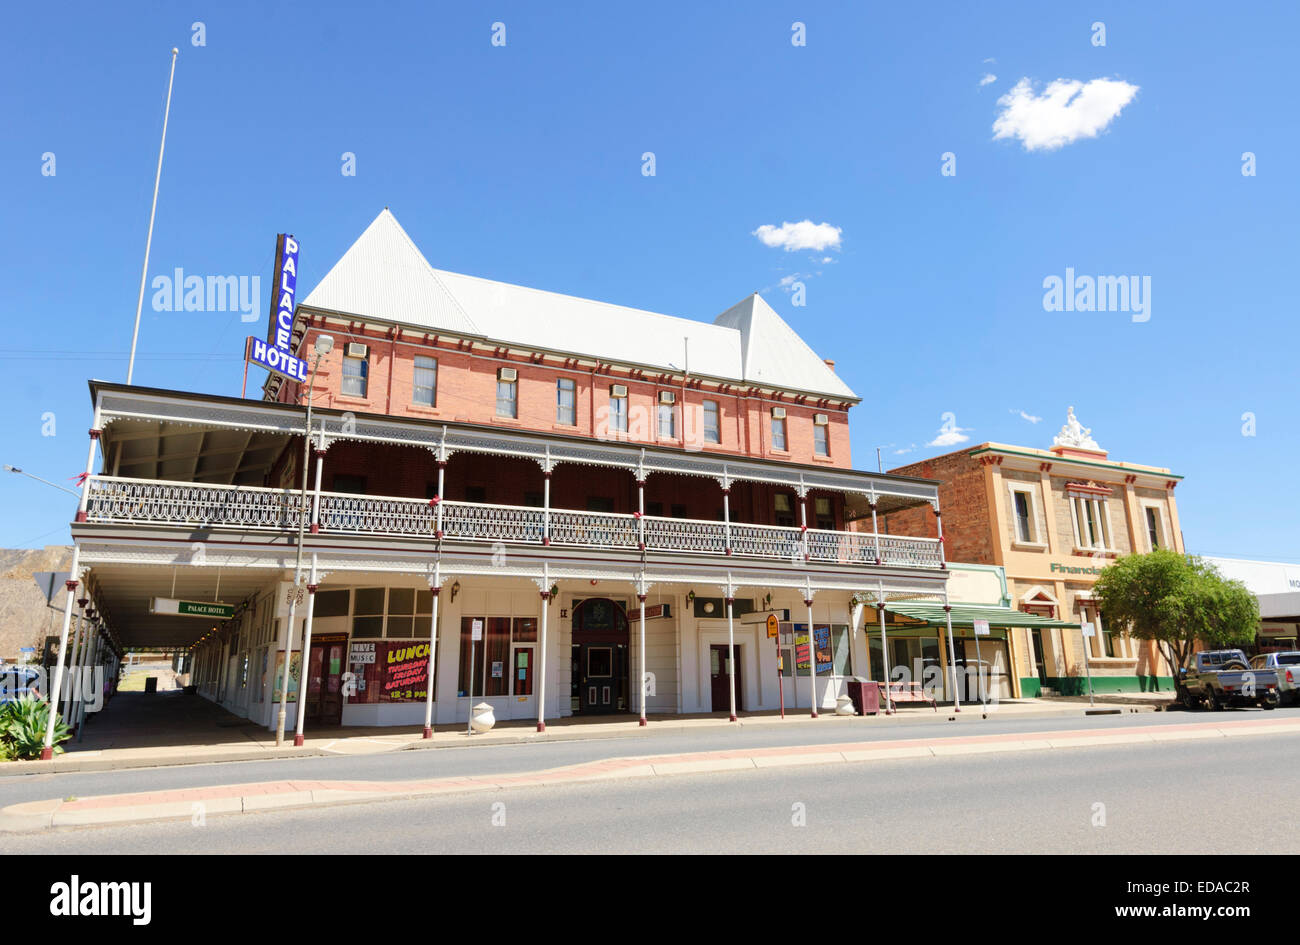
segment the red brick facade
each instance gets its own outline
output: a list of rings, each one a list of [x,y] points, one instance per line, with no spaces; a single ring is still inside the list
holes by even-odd
[[[965,449],[892,470],[891,473],[939,480],[939,507],[942,512],[946,558],[950,561],[972,563],[996,563],[990,519],[989,505],[982,463]],[[884,517],[883,531],[893,534],[920,537],[937,537],[937,528],[934,514],[928,506],[889,514]]]
[[[310,356],[315,336],[327,330],[336,340],[334,351],[322,359],[316,380],[314,403],[336,409],[440,421],[473,423],[534,432],[568,435],[773,460],[851,468],[847,402],[794,395],[761,396],[755,387],[689,378],[684,384],[652,371],[622,370],[562,358],[421,334],[396,332],[397,338],[364,332],[358,324],[348,333],[330,324],[327,329],[310,327],[301,353]],[[367,389],[364,398],[341,394],[344,350],[348,341],[367,344]],[[421,355],[437,361],[437,398],[433,407],[413,403],[414,358]],[[517,370],[517,419],[496,416],[497,370],[504,366]],[[624,434],[609,430],[610,386],[620,383],[628,388],[628,432]],[[575,424],[557,423],[557,382],[561,378],[573,379],[576,397]],[[658,394],[666,390],[675,393],[675,437],[658,436]],[[786,451],[772,448],[771,409],[778,405],[786,410]],[[720,443],[705,442],[703,417],[705,400],[718,404]],[[827,415],[828,456],[817,456],[814,450],[814,417],[819,413]],[[285,383],[278,398],[285,402],[303,402],[299,384]]]

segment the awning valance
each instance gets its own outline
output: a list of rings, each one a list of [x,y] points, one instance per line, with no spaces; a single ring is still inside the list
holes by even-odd
[[[1032,614],[1006,607],[987,605],[954,604],[951,608],[952,625],[956,627],[972,627],[976,619],[988,620],[990,628],[1026,627],[1079,629],[1079,624],[1065,622]],[[926,602],[899,602],[885,604],[886,611],[898,616],[922,621],[935,626],[946,626],[946,615],[942,604]]]

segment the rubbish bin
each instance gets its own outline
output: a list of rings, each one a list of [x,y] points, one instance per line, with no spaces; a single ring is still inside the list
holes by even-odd
[[[880,691],[878,682],[855,676],[847,680],[847,694],[852,699],[855,709],[859,715],[874,715],[879,714],[880,704]]]

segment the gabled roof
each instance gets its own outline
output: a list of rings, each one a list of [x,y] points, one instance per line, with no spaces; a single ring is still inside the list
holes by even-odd
[[[536,348],[681,373],[688,369],[691,374],[849,400],[859,399],[761,297],[753,294],[709,323],[438,270],[427,261],[386,207],[304,300],[302,305],[316,310],[377,319],[424,329],[478,337],[501,344]]]
[[[747,380],[775,387],[822,391],[849,398],[856,397],[853,392],[770,306],[760,295],[752,294],[717,317],[714,324],[734,329],[740,334],[743,377]]]

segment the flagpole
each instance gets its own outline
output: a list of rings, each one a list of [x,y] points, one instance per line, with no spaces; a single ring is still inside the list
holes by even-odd
[[[176,60],[179,48],[173,47],[172,58],[160,148],[143,266],[128,367],[127,384],[132,384],[133,371],[142,309],[143,297],[145,291],[153,230],[170,107]]]

